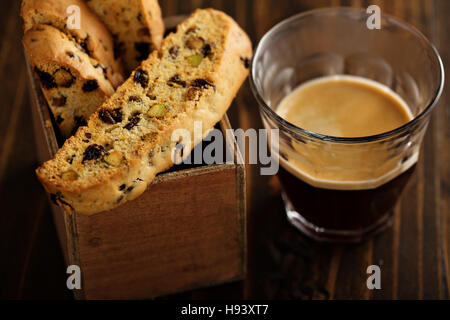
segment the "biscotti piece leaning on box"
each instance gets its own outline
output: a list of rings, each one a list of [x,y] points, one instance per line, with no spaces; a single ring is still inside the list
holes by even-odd
[[[91,214],[111,209],[137,197],[144,192],[157,174],[173,166],[172,153],[178,141],[171,141],[173,130],[184,129],[191,134],[190,149],[185,151],[189,153],[198,141],[193,141],[194,122],[201,121],[203,137],[223,116],[248,74],[248,62],[252,55],[251,43],[248,37],[231,18],[222,12],[208,9],[197,11],[187,20],[178,26],[176,34],[171,34],[164,40],[160,52],[153,52],[150,56],[97,112],[91,116],[87,127],[80,128],[75,136],[71,137],[57,153],[54,159],[47,162],[37,169],[38,177],[55,202],[65,208],[67,212]]]
[[[128,72],[131,73],[143,60],[147,59],[150,53],[154,50],[160,48],[164,33],[164,23],[162,17],[160,8],[157,0],[86,0],[87,5],[98,15],[111,31],[115,39],[115,51],[116,57],[122,57],[125,63]]]
[[[124,82],[124,68],[120,59],[115,60],[114,53],[114,42],[112,36],[107,28],[97,15],[90,10],[82,0],[23,0],[21,10],[21,15],[24,21],[24,31],[27,31],[37,24],[51,25],[69,36],[69,38],[75,42],[80,49],[95,60],[94,67],[100,69],[115,88]],[[70,24],[78,22],[81,24],[71,26]]]
[[[41,87],[63,137],[67,138],[73,134],[79,126],[85,125],[90,116],[106,99],[114,93],[114,89],[109,81],[105,79],[102,70],[94,67],[89,56],[78,48],[64,33],[49,25],[35,25],[24,34],[23,43],[30,65],[40,81]]]

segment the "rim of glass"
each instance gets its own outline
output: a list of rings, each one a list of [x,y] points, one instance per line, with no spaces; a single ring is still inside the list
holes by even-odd
[[[297,126],[287,121],[281,117],[271,108],[267,104],[260,94],[259,89],[255,82],[255,64],[252,63],[250,75],[250,82],[252,90],[263,111],[267,112],[285,128],[296,135],[300,134],[320,140],[341,143],[363,143],[379,141],[396,135],[403,132],[413,126],[427,116],[434,108],[438,102],[443,91],[445,79],[445,73],[443,63],[439,53],[435,46],[424,36],[422,32],[412,25],[390,15],[383,14],[383,18],[391,24],[401,27],[417,37],[430,47],[438,63],[440,72],[439,73],[440,79],[439,84],[433,99],[421,113],[405,124],[398,128],[380,134],[362,137],[340,137],[324,135],[307,130]],[[331,13],[351,14],[365,12],[365,9],[342,7],[332,7],[328,8],[320,8],[300,13],[283,20],[270,29],[262,38],[258,44],[253,57],[253,61],[258,57],[265,42],[282,27],[294,21],[306,17],[304,16]]]

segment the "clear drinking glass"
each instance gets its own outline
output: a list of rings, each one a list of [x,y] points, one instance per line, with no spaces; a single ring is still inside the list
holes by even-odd
[[[442,92],[444,83],[444,69],[437,50],[417,29],[390,16],[382,15],[380,30],[371,30],[365,25],[368,18],[365,10],[348,8],[326,8],[299,14],[278,24],[263,37],[256,50],[251,71],[251,81],[253,92],[258,101],[263,122],[267,129],[279,129],[280,141],[278,154],[281,166],[279,176],[283,189],[283,196],[289,221],[303,232],[317,240],[357,242],[385,228],[391,220],[393,208],[415,167],[422,141],[430,119],[430,115]],[[408,123],[397,129],[370,137],[350,138],[334,137],[314,133],[296,126],[282,119],[275,111],[282,99],[300,85],[308,80],[329,75],[353,75],[374,80],[392,89],[407,103],[414,118]],[[298,174],[302,172],[314,174]]]

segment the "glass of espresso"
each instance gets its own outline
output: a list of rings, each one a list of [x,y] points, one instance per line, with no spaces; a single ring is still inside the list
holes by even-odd
[[[279,146],[271,149],[280,162],[279,178],[283,188],[283,199],[289,221],[308,236],[320,241],[345,242],[358,242],[386,228],[391,221],[393,209],[416,166],[422,141],[433,110],[443,90],[444,70],[438,52],[418,30],[390,16],[381,15],[381,29],[370,29],[367,25],[368,15],[365,10],[346,8],[328,8],[307,12],[290,18],[278,24],[263,37],[255,53],[251,73],[252,88],[259,104],[264,126],[268,129],[279,129]]]

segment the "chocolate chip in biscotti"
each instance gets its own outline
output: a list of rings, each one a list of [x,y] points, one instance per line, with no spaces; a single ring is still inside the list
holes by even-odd
[[[172,59],[176,59],[178,55],[179,47],[176,45],[172,46],[169,50],[169,53],[172,58]]]
[[[73,59],[79,62],[81,62],[81,58],[77,55],[70,51],[66,51],[66,55],[70,57],[69,58]]]
[[[82,163],[86,162],[84,161],[96,160],[102,158],[105,152],[105,148],[103,146],[96,144],[94,144],[87,147],[83,155],[83,158]]]
[[[61,68],[56,70],[53,74],[53,76],[58,87],[70,88],[74,82],[75,81],[75,77],[71,74],[70,70],[63,68]]]
[[[207,57],[209,57],[212,51],[211,45],[209,44],[205,44],[202,49],[203,56],[206,58]]]
[[[130,130],[134,128],[140,121],[141,120],[140,115],[140,113],[136,112],[138,113],[134,113],[128,120],[129,121],[124,127],[124,129]]]
[[[130,96],[128,100],[131,102],[142,102],[142,99],[138,96]]]
[[[82,90],[85,92],[91,92],[97,89],[98,89],[99,86],[97,80],[93,79],[91,80],[87,80],[83,85]]]
[[[149,79],[147,71],[143,70],[139,68],[139,69],[136,70],[133,79],[133,81],[140,84],[143,88],[147,88]]]
[[[168,80],[168,85],[172,87],[186,87],[187,85],[185,81],[181,80],[180,76],[177,74],[173,76]]]
[[[87,55],[91,55],[91,53],[88,46],[89,38],[89,36],[86,36],[86,38],[82,40],[80,44],[83,50]]]
[[[242,57],[240,58],[243,63],[245,68],[248,69],[250,68],[250,59],[246,57]]]
[[[51,103],[52,105],[57,107],[61,107],[66,105],[67,98],[63,95],[58,95],[60,96],[55,96],[51,98],[52,103]]]
[[[104,108],[102,108],[98,113],[99,118],[105,123],[109,124],[113,124],[122,122],[122,112],[121,108],[117,108],[113,110]]]
[[[57,86],[54,78],[50,73],[43,71],[42,72],[39,68],[35,67],[34,70],[35,72],[38,76],[42,85],[47,89],[49,89],[56,88]]]
[[[210,87],[216,88],[215,85],[204,79],[196,79],[190,84],[194,87],[202,88],[204,89],[208,89]]]
[[[151,52],[151,44],[147,42],[136,42],[134,45],[135,49],[139,54],[136,58],[137,61],[141,61],[147,59],[147,58]]]
[[[126,186],[127,185],[123,184],[119,187],[119,191],[121,191],[125,190]]]

